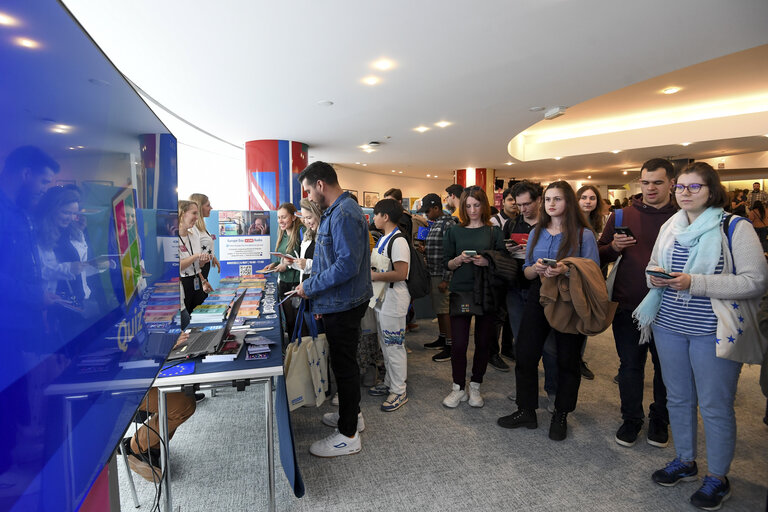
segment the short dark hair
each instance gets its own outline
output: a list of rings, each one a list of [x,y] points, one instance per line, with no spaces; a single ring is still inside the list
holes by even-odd
[[[641,167],[641,173],[643,169],[644,169],[650,172],[656,171],[657,169],[662,168],[665,170],[667,178],[670,180],[675,179],[676,175],[673,163],[666,159],[660,158],[654,158],[645,162]]]
[[[528,180],[524,180],[515,184],[512,188],[512,193],[515,198],[528,192],[532,201],[534,201],[543,195],[543,187],[538,183],[532,182]]]
[[[6,158],[3,168],[2,173],[18,173],[27,168],[37,174],[42,173],[46,168],[50,168],[54,173],[58,173],[60,169],[60,165],[49,155],[39,148],[35,146],[22,146],[13,150]]]
[[[760,185],[760,182],[757,182],[757,181],[753,183],[753,185],[756,184]]]
[[[403,208],[401,203],[394,199],[382,199],[375,204],[373,211],[374,215],[379,214],[388,216],[390,222],[391,222],[397,225],[403,213]]]
[[[460,198],[465,188],[458,184],[453,184],[449,186],[445,189],[445,190],[449,196],[453,195]]]
[[[330,164],[320,161],[316,161],[307,166],[298,176],[298,180],[300,184],[305,180],[307,181],[309,186],[315,186],[318,181],[322,181],[329,185],[338,185],[338,177],[336,172]]]
[[[502,199],[505,200],[513,191],[512,187],[509,187],[505,189],[502,194]],[[515,197],[514,195],[513,197]]]
[[[402,192],[400,189],[396,188],[390,188],[390,189],[385,192],[384,192],[383,196],[386,197],[388,196],[393,198],[399,201],[402,201]]]
[[[711,165],[705,162],[695,162],[688,165],[681,171],[679,175],[696,173],[701,176],[709,190],[709,196],[705,206],[708,207],[725,207],[728,203],[728,195],[720,180],[719,175]]]

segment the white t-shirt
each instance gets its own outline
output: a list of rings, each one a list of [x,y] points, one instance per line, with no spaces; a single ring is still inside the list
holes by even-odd
[[[407,313],[410,302],[410,295],[405,281],[398,281],[390,288],[387,282],[384,301],[375,307],[384,315],[396,317],[404,317]],[[407,240],[399,236],[393,243],[392,250],[392,262],[403,261],[408,262],[408,273],[410,270],[410,251]],[[375,250],[379,250],[379,244],[383,243],[390,244],[390,237],[386,236],[382,236]],[[382,254],[386,257],[388,254],[388,249],[385,245]]]
[[[187,230],[187,235],[178,235],[179,241],[179,258],[180,260],[188,257],[192,255],[201,254],[202,251],[200,241],[200,235],[197,229],[193,227]],[[195,276],[200,270],[199,262],[195,260],[192,265],[180,269],[180,275],[183,277],[188,277]]]

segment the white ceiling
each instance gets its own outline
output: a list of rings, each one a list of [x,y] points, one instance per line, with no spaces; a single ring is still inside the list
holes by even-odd
[[[739,51],[768,44],[768,3],[764,0],[694,0],[625,2],[559,0],[411,1],[365,2],[301,0],[288,2],[240,0],[213,3],[200,0],[64,0],[66,5],[123,73],[158,102],[196,126],[240,146],[247,140],[273,138],[297,140],[309,144],[311,157],[356,168],[355,162],[367,163],[366,171],[389,173],[395,168],[415,177],[467,167],[497,168],[503,175],[544,177],[552,172],[552,160],[504,165],[510,158],[506,146],[512,138],[541,119],[542,114],[528,111],[531,106],[575,105],[640,82]],[[595,167],[606,181],[614,182],[619,168],[636,165],[648,152],[628,145],[622,154],[599,158],[574,156],[558,162],[557,172],[574,173]],[[746,151],[765,142],[756,137],[742,137],[716,145]],[[382,56],[396,61],[396,68],[385,72],[374,70],[370,64]],[[387,143],[369,155],[357,147],[374,139]],[[669,140],[670,148],[654,147],[654,156],[669,156],[679,140]],[[373,73],[382,79],[376,87],[363,84],[360,79]],[[422,123],[433,128],[422,135],[412,129]],[[443,129],[432,126],[440,119],[455,124]],[[330,108],[316,105],[321,99],[335,102]]]

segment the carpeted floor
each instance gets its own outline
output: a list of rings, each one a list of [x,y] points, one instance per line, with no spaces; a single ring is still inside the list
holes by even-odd
[[[542,389],[537,430],[507,430],[496,426],[496,419],[516,409],[505,396],[514,389],[514,371],[503,373],[489,367],[482,389],[486,406],[476,410],[463,403],[453,411],[440,404],[450,390],[450,363],[433,363],[430,357],[436,353],[421,347],[437,337],[436,323],[421,319],[419,331],[407,334],[409,354],[408,403],[395,413],[380,412],[381,398],[363,394],[361,406],[365,419],[362,453],[333,459],[318,459],[308,454],[308,446],[332,430],[319,422],[322,413],[335,410],[328,402],[319,409],[305,408],[292,412],[296,448],[307,491],[303,499],[295,499],[277,462],[277,509],[284,511],[420,511],[507,510],[546,511],[556,510],[627,511],[694,510],[687,498],[699,487],[697,482],[684,483],[669,489],[653,484],[649,475],[674,457],[674,447],[659,449],[644,442],[645,431],[634,448],[616,445],[613,435],[620,424],[618,388],[612,379],[619,365],[610,331],[589,340],[585,357],[597,377],[592,381],[582,380],[577,410],[568,417],[568,439],[560,443],[547,439],[549,417]],[[225,390],[199,404],[196,414],[178,430],[171,444],[174,511],[243,511],[266,510],[266,452],[263,440],[263,396],[260,387],[240,392]],[[744,367],[735,404],[739,431],[735,457],[729,477],[734,495],[723,507],[729,511],[765,511],[768,479],[768,428],[762,422],[766,402],[758,386],[759,367]],[[154,485],[134,475],[143,511],[151,508],[155,492]],[[126,477],[119,463],[122,509],[134,509]],[[700,475],[706,470],[705,440],[700,422],[699,455]],[[650,396],[650,378],[646,375],[646,401]]]

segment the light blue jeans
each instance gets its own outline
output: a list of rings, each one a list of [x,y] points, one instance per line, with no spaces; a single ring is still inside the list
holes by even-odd
[[[681,334],[653,325],[653,333],[667,391],[667,406],[677,456],[684,461],[695,461],[697,452],[697,405],[703,420],[706,438],[708,473],[719,476],[727,476],[734,453],[736,438],[736,428],[734,401],[742,364],[716,357],[715,335],[698,336]]]

